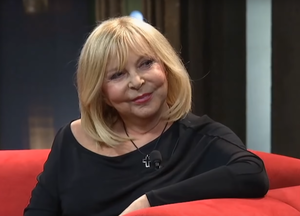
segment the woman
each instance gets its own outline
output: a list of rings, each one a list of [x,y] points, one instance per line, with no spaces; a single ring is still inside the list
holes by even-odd
[[[33,191],[30,203],[25,210],[25,216],[51,216],[102,215],[109,216],[122,215],[143,208],[174,203],[213,198],[242,198],[263,197],[268,190],[268,179],[262,160],[248,151],[238,137],[229,129],[205,116],[199,117],[190,113],[191,105],[191,88],[188,74],[181,61],[164,36],[149,24],[130,17],[121,17],[107,20],[98,26],[88,38],[82,50],[78,64],[77,79],[81,118],[72,122],[59,130],[54,141],[52,148],[43,170]]]

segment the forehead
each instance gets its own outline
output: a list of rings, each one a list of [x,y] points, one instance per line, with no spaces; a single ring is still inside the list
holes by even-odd
[[[124,68],[127,62],[137,61],[142,57],[148,57],[155,58],[155,55],[152,49],[145,39],[143,39],[140,37],[132,37],[125,40],[124,39],[123,43],[118,43],[112,44],[111,48],[108,55],[109,57],[106,68],[107,69],[106,71],[113,67],[119,70],[125,69]]]

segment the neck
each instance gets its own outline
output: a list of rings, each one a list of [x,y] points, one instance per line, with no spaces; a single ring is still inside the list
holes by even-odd
[[[167,104],[162,109],[159,115],[156,114],[155,117],[143,118],[122,118],[125,128],[127,132],[130,136],[140,135],[144,135],[148,133],[157,133],[162,131],[165,126],[167,122],[167,120],[162,119],[161,116],[168,108]]]

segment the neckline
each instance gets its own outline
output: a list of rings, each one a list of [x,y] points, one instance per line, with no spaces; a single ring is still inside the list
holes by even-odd
[[[77,148],[83,152],[90,155],[91,156],[100,159],[112,160],[116,160],[118,161],[136,154],[140,154],[138,151],[138,149],[134,149],[134,150],[124,154],[116,156],[108,156],[100,154],[97,153],[92,151],[85,147],[80,143],[78,141],[75,137],[71,129],[71,123],[75,120],[71,120],[67,126],[67,133],[70,134],[71,140],[72,138],[72,143],[74,143],[76,148]],[[159,138],[160,137],[158,137],[143,145],[142,147],[138,148],[146,153],[148,148],[149,152],[153,150],[153,147]],[[169,134],[178,122],[179,121],[176,121],[172,123],[172,124],[161,136],[162,138],[160,139],[163,139],[163,137]],[[162,143],[161,141],[156,147],[159,147]]]

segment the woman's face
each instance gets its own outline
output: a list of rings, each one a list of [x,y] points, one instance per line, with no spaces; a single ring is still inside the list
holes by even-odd
[[[156,116],[161,114],[166,104],[167,93],[168,85],[164,68],[160,63],[155,60],[145,56],[141,56],[137,55],[133,52],[129,52],[128,59],[123,71],[117,71],[118,65],[117,60],[112,59],[107,66],[106,75],[103,85],[103,91],[108,104],[116,109],[122,118],[147,118]]]

